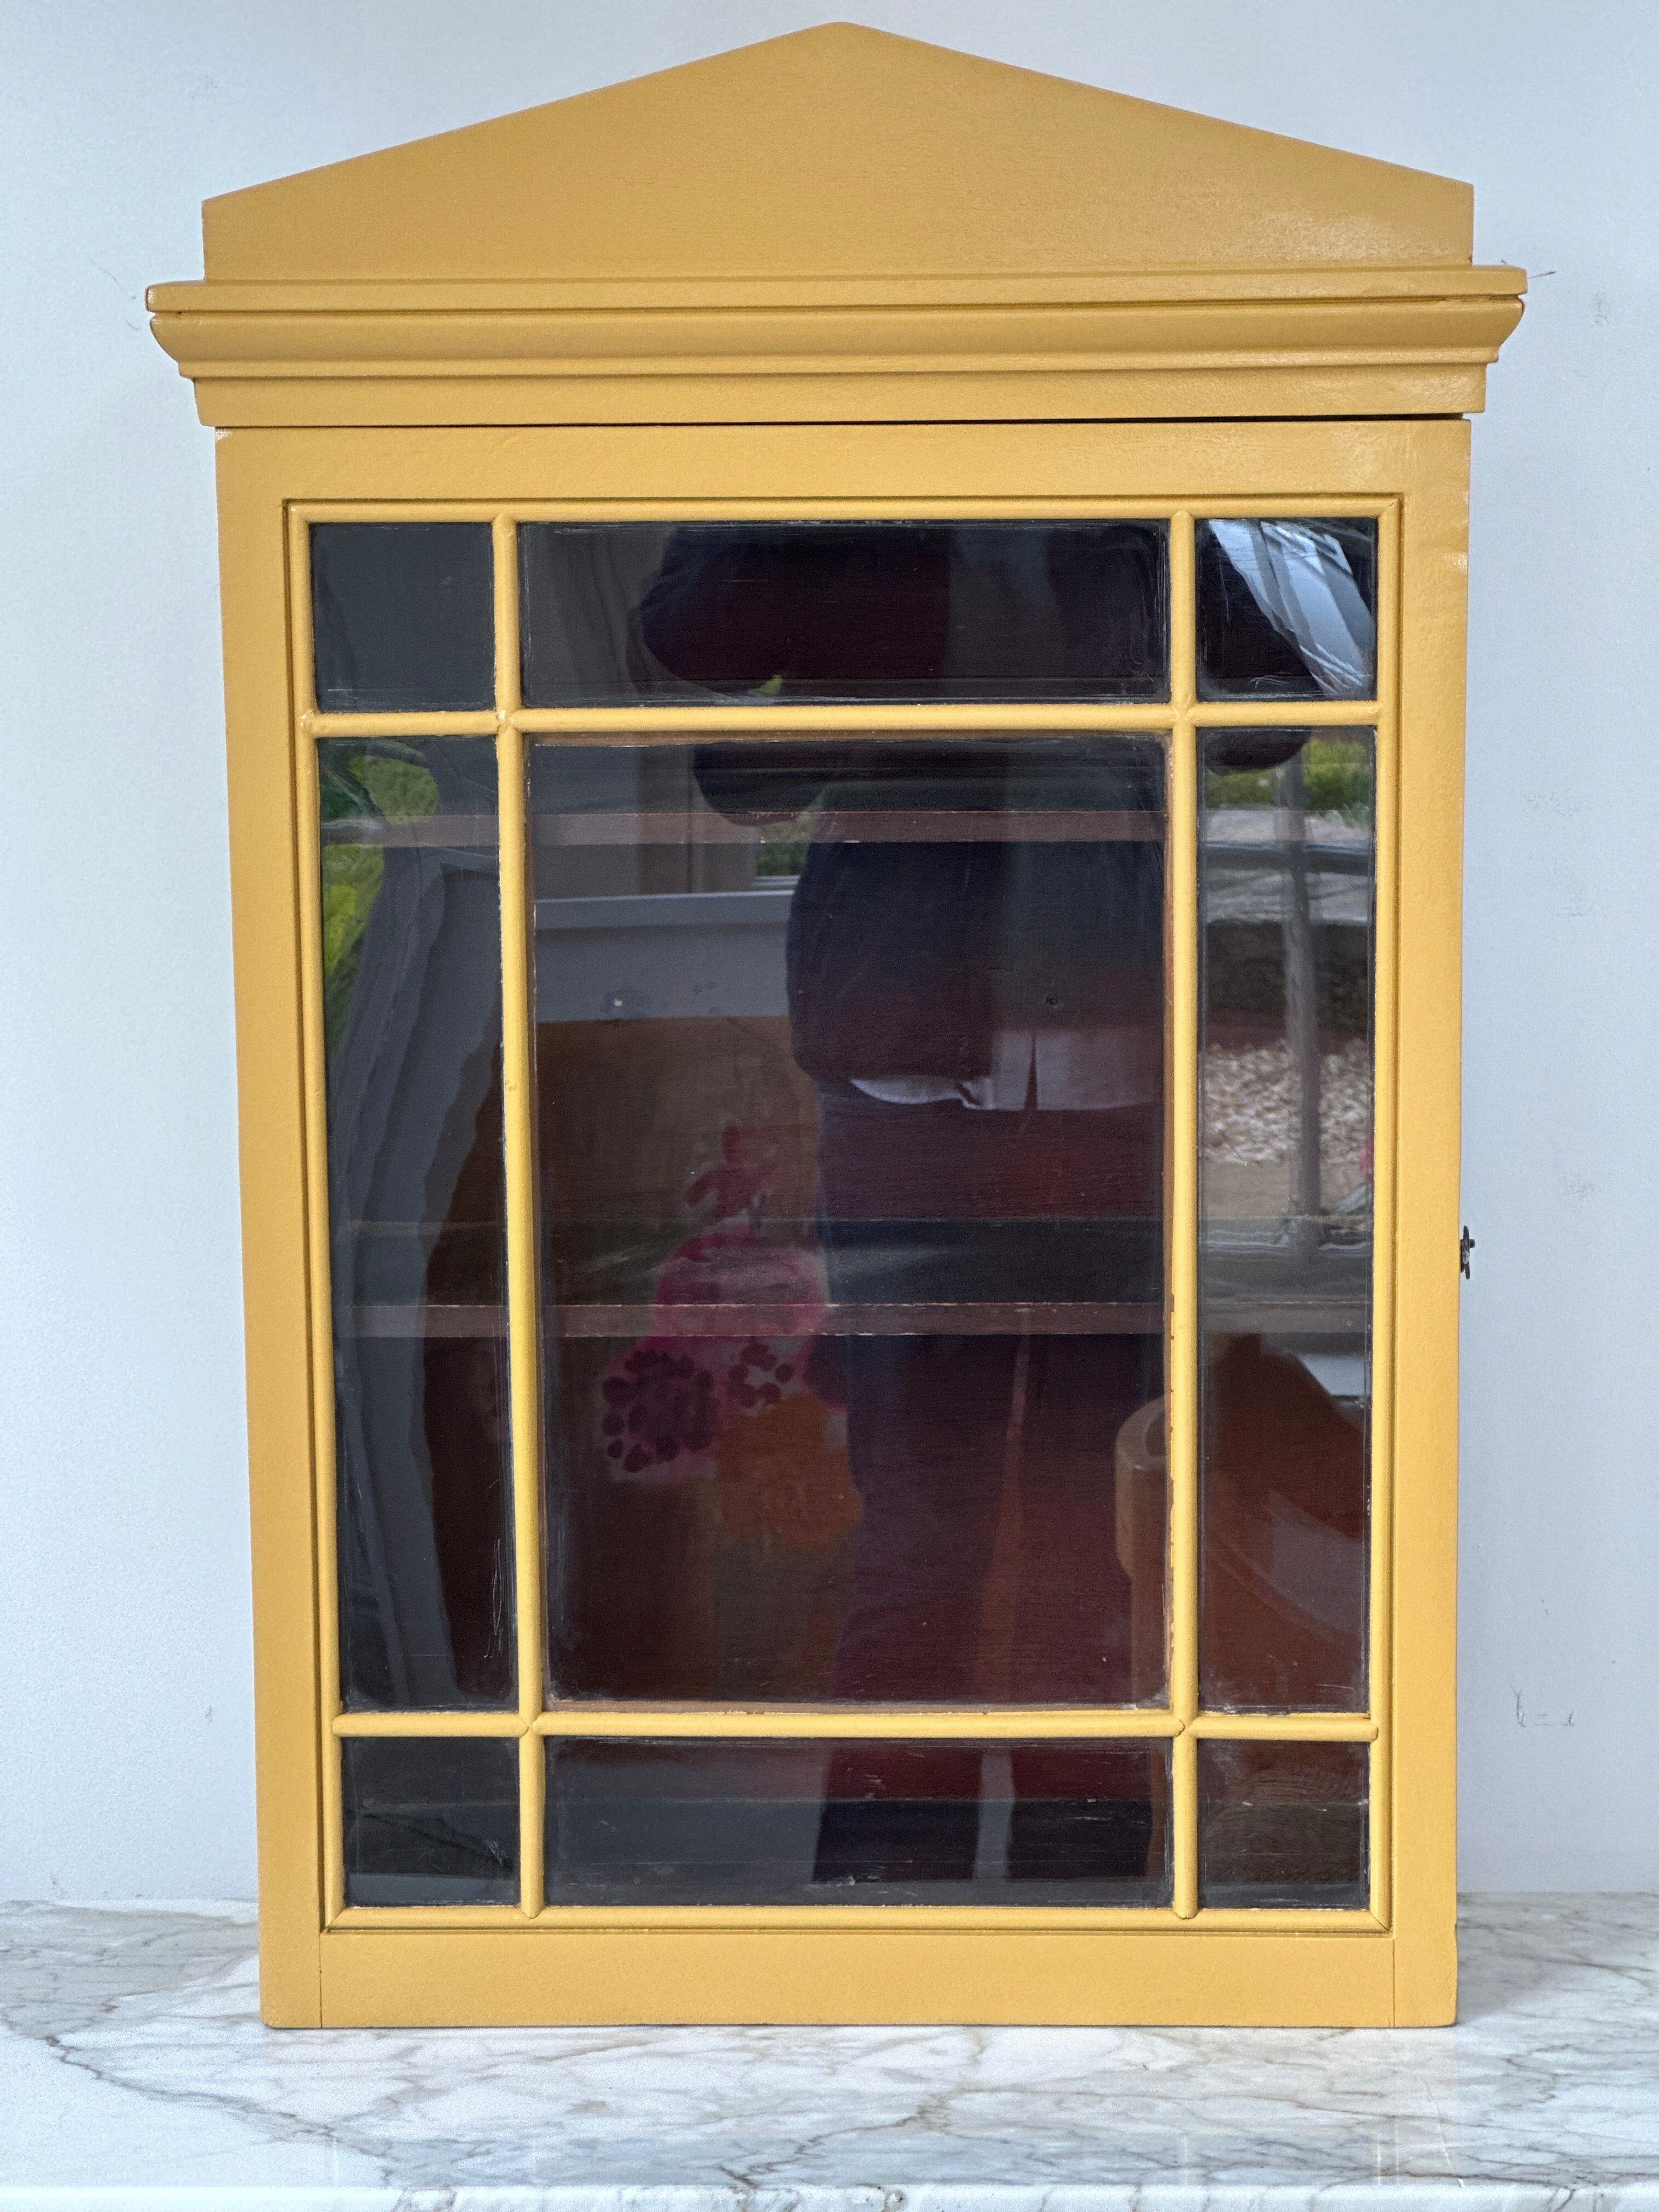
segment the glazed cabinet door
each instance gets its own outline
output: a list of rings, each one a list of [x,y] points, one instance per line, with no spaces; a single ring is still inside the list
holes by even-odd
[[[942,426],[930,429],[232,434],[224,476],[240,957],[267,968],[285,929],[299,977],[294,1109],[244,1095],[250,1207],[270,1218],[282,1185],[301,1201],[302,1253],[291,1240],[249,1251],[251,1310],[297,1324],[253,1355],[262,1685],[298,1671],[275,1651],[309,1562],[317,1652],[301,1717],[262,1717],[276,2015],[336,2019],[1396,2019],[1446,2004],[1449,1960],[1446,986],[1455,979],[1458,425]],[[259,1426],[301,1356],[311,1437]],[[274,530],[289,617],[232,591],[269,573]],[[286,707],[237,675],[283,651]],[[247,1141],[255,1124],[297,1111],[297,1146]],[[1429,1149],[1403,1186],[1401,1128],[1414,1115]],[[1421,1285],[1409,1348],[1395,1331],[1401,1280]]]

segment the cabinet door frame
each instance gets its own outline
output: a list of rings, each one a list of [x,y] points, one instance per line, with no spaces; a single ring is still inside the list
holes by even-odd
[[[1468,428],[1461,419],[1410,421],[230,430],[218,442],[236,981],[254,1591],[263,2012],[277,2025],[755,2020],[1440,2024],[1455,2014],[1455,1652],[1460,870]],[[1195,1716],[1195,1684],[1174,1669],[1176,1816],[1192,1798],[1196,1741],[1207,1735],[1372,1738],[1370,1912],[1194,1911],[1191,1850],[1171,1912],[913,1907],[650,1911],[348,1910],[340,1900],[332,1614],[331,1400],[320,1076],[307,995],[314,982],[315,853],[310,749],[321,732],[304,687],[305,575],[292,557],[316,508],[386,519],[550,511],[588,516],[1174,514],[1201,512],[1377,514],[1382,623],[1376,708],[1291,708],[1296,721],[1375,721],[1377,732],[1376,1158],[1370,1713],[1309,1723]],[[1190,559],[1174,559],[1176,701],[1170,711],[1171,903],[1194,899],[1196,730],[1253,716],[1190,704]],[[1192,1271],[1195,1164],[1172,1171],[1170,1373],[1196,1372]],[[1195,1439],[1191,1390],[1175,1394],[1173,1574],[1195,1577]],[[1176,1035],[1195,1033],[1195,953],[1171,966]],[[1174,1067],[1176,1125],[1195,1126],[1194,1075]],[[528,1708],[509,1717],[527,1769],[541,1742]]]

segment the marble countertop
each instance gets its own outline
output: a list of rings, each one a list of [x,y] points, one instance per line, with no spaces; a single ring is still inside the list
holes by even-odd
[[[1460,2025],[1442,2032],[892,2028],[270,2032],[257,2021],[252,1910],[247,1907],[0,1906],[0,2212],[1352,2212],[1356,2192],[1398,2211],[1659,2212],[1659,1897],[1467,1899]]]

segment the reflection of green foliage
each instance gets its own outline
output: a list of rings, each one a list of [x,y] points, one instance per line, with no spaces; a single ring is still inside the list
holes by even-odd
[[[360,961],[362,940],[386,872],[383,853],[374,845],[327,844],[321,854],[322,941],[325,1045],[331,1054],[343,1029]],[[425,818],[437,811],[438,785],[415,748],[386,741],[354,754],[343,744],[326,744],[320,749],[320,813],[325,823],[355,818],[406,822]]]
[[[801,839],[781,842],[763,842],[756,854],[755,872],[757,878],[791,878],[799,875],[805,864],[810,841]]]
[[[1276,775],[1271,770],[1209,769],[1205,778],[1205,802],[1210,808],[1270,806],[1275,800]]]
[[[368,816],[400,823],[424,818],[436,811],[439,796],[436,780],[422,763],[419,748],[382,740],[372,749],[352,752],[344,743],[326,743],[320,749],[321,815],[324,821]]]
[[[1310,811],[1336,817],[1358,826],[1369,824],[1372,818],[1372,780],[1369,746],[1343,739],[1311,739],[1303,748],[1300,755],[1305,803]],[[1285,803],[1284,777],[1281,770],[1211,769],[1206,774],[1206,804],[1211,808],[1265,807]]]
[[[811,839],[812,814],[809,809],[788,821],[766,824],[762,828],[760,844],[755,856],[755,872],[757,878],[772,878],[798,876],[804,866]]]
[[[424,818],[437,811],[438,787],[429,770],[414,762],[366,753],[352,763],[353,770],[374,804],[374,811],[389,821],[404,822]]]
[[[1303,750],[1304,780],[1308,805],[1317,812],[1336,815],[1355,824],[1369,823],[1372,817],[1372,776],[1369,747],[1349,741],[1314,740]]]
[[[321,860],[325,1028],[327,1049],[332,1051],[343,1026],[358,968],[362,939],[384,874],[384,856],[377,848],[331,846],[324,850]]]

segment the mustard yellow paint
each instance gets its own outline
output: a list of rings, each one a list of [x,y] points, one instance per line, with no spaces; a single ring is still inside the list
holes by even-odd
[[[258,1732],[262,2005],[273,2023],[771,2019],[1433,2023],[1455,2006],[1453,1759],[1459,858],[1467,426],[1523,286],[1518,271],[1472,268],[1465,186],[838,25],[211,204],[206,283],[156,289],[156,329],[218,425],[237,974]],[[534,1173],[520,763],[532,738],[674,742],[703,710],[525,711],[518,696],[513,546],[519,522],[550,516],[1164,515],[1171,520],[1172,698],[1164,707],[744,709],[746,733],[1028,726],[1157,731],[1170,757],[1170,1691],[1165,1710],[542,1709]],[[333,1462],[316,890],[315,742],[331,734],[448,728],[495,735],[502,778],[502,927],[520,1695],[501,1715],[342,1715],[334,1618]],[[1370,1711],[1266,1718],[1200,1713],[1196,1681],[1195,858],[1198,732],[1215,723],[1374,725],[1377,748],[1376,1249]],[[1170,1740],[1175,1890],[1169,1910],[545,1908],[539,1878],[544,1739],[601,1730],[633,1734],[1119,1734]],[[306,532],[326,516],[487,520],[496,540],[498,699],[483,715],[322,716],[310,695]],[[1379,526],[1379,678],[1375,704],[1203,705],[1193,696],[1192,518],[1270,514],[1371,514]],[[337,1758],[342,1736],[488,1734],[520,1740],[524,1886],[518,1908],[373,1911],[343,1905]],[[1201,1911],[1197,1869],[1196,1745],[1215,1735],[1370,1741],[1372,1899],[1362,1914]]]
[[[848,25],[832,25],[211,201],[204,210],[205,282],[155,288],[156,335],[196,383],[204,420],[226,424],[823,420],[1455,412],[1480,406],[1486,368],[1518,316],[1519,270],[1471,266],[1472,201],[1468,185]]]
[[[1473,207],[1467,184],[1196,116],[851,24],[831,24],[210,201],[203,210],[208,278],[260,283],[447,281],[483,286],[556,278],[601,284],[921,277],[1067,280],[1097,266],[1198,270],[1291,262],[1434,266],[1469,260]],[[835,212],[829,238],[818,193]]]

